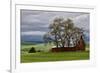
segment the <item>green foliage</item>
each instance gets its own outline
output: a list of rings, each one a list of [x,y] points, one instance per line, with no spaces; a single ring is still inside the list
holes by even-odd
[[[32,47],[29,51],[28,53],[35,53],[36,51],[34,47]]]

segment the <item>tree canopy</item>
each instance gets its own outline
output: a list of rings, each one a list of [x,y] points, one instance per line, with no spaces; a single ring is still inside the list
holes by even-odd
[[[46,43],[51,42],[52,42],[56,45],[57,49],[59,47],[71,47],[76,45],[79,40],[82,35],[83,37],[83,30],[75,26],[75,23],[74,25],[73,20],[69,19],[71,18],[65,19],[60,17],[56,17],[51,23],[49,26],[49,32],[47,32],[44,36],[44,40]]]

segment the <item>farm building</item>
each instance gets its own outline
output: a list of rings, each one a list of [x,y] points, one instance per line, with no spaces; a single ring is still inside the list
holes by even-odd
[[[72,51],[85,51],[85,43],[83,37],[81,35],[80,39],[75,46],[71,47],[65,47],[53,48],[50,50],[53,52],[59,52]]]

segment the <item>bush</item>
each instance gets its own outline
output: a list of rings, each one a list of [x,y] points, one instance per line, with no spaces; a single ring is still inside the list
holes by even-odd
[[[34,47],[32,47],[29,51],[29,53],[35,53],[36,51]]]

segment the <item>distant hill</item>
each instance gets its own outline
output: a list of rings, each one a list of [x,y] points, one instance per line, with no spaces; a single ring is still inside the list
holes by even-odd
[[[42,41],[23,41],[20,43],[27,45],[33,44],[32,45],[36,44],[45,43]]]
[[[26,45],[31,44],[37,44],[44,43],[44,41],[41,36],[36,37],[30,36],[25,36],[20,38],[23,38],[21,39],[21,43]],[[88,35],[87,34],[84,38],[85,41],[88,45],[90,40]]]

